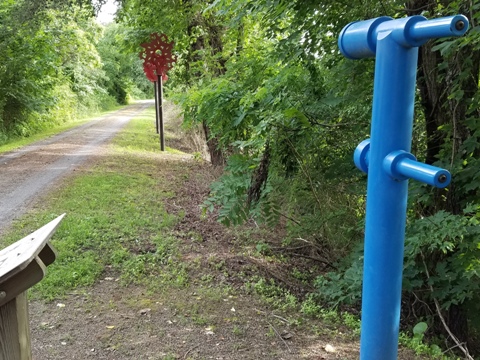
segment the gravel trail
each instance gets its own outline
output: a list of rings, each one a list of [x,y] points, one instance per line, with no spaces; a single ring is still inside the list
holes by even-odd
[[[43,194],[50,189],[62,178],[73,171],[85,162],[89,157],[99,151],[100,146],[112,139],[115,134],[135,116],[146,108],[153,105],[153,101],[148,100],[135,103],[120,110],[95,119],[85,124],[54,136],[0,156],[0,233],[4,232],[9,226],[13,220],[19,217]]]

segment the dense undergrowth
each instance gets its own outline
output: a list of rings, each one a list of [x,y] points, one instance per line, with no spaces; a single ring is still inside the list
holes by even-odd
[[[473,27],[464,38],[433,41],[422,46],[418,69],[418,86],[413,130],[412,151],[420,160],[448,169],[453,175],[454,183],[447,190],[437,190],[411,182],[405,247],[403,295],[402,328],[411,331],[418,324],[429,324],[422,336],[439,339],[444,346],[455,346],[444,324],[475,352],[478,342],[478,313],[480,277],[478,153],[478,113],[479,45],[476,24],[480,16],[478,3],[420,1],[380,3],[359,1],[347,4],[331,1],[217,1],[212,4],[197,0],[184,8],[171,4],[151,4],[152,13],[144,13],[139,0],[122,0],[121,21],[138,30],[162,27],[175,41],[179,59],[172,75],[174,98],[183,109],[187,126],[202,126],[206,133],[212,162],[225,168],[224,175],[212,185],[209,199],[204,204],[204,211],[218,212],[219,220],[230,226],[252,221],[273,225],[280,224],[288,230],[282,241],[282,256],[289,250],[325,265],[329,268],[308,283],[314,287],[310,299],[326,307],[359,309],[363,266],[363,232],[366,178],[353,166],[352,155],[356,145],[369,136],[374,62],[369,60],[355,61],[347,60],[338,52],[337,41],[341,28],[351,21],[387,15],[397,18],[407,15],[438,17],[462,13],[468,15]],[[277,246],[267,242],[258,245],[265,250]],[[176,21],[170,16],[175,11]]]

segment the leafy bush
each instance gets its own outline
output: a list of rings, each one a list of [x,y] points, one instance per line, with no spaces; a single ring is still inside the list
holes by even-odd
[[[429,217],[411,220],[408,225],[405,243],[403,289],[405,296],[415,292],[416,297],[429,304],[435,298],[444,310],[448,310],[452,304],[457,305],[479,300],[480,288],[480,228],[479,223],[480,214],[477,206],[469,206],[464,211],[464,215],[454,215],[441,211]],[[319,276],[315,282],[317,298],[330,306],[335,307],[342,305],[359,305],[361,297],[361,288],[363,263],[362,248],[358,247],[349,258],[339,264],[339,270]],[[417,308],[417,315],[428,317],[434,314],[427,312],[420,312]]]
[[[462,215],[454,215],[444,211],[440,211],[431,216],[412,221],[407,228],[407,235],[405,253],[404,290],[424,294],[428,294],[427,298],[436,298],[444,309],[448,309],[453,304],[457,305],[478,297],[480,286],[480,245],[479,238],[480,232],[478,206],[468,206]]]
[[[63,3],[51,2],[42,8],[30,1],[4,2],[0,4],[0,113],[0,139],[4,142],[11,136],[26,137],[56,124],[68,121],[100,111],[110,109],[118,103],[126,103],[129,97],[142,97],[143,90],[151,89],[143,73],[137,57],[132,54],[125,55],[120,53],[115,38],[118,32],[107,31],[102,38],[103,28],[97,24],[90,7],[67,6]]]

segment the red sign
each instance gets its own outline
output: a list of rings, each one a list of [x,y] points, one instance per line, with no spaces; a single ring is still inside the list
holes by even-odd
[[[145,50],[140,53],[140,57],[144,62],[144,71],[147,77],[151,81],[156,81],[158,75],[162,76],[162,80],[165,82],[168,78],[166,73],[172,66],[175,61],[176,63],[176,56],[172,54],[173,42],[168,43],[168,37],[164,34],[152,33],[150,36],[152,42],[140,44]]]
[[[145,74],[148,80],[149,80],[152,82],[153,82],[157,81],[157,77],[155,73],[155,69],[154,65],[144,62],[143,66]]]

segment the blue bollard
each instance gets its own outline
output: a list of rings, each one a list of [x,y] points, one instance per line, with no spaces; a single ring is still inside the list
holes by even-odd
[[[393,20],[389,16],[348,24],[339,35],[338,44],[343,55],[351,59],[376,57],[371,132],[370,140],[363,141],[355,150],[354,161],[358,168],[368,174],[362,304],[362,318],[360,360],[392,360],[397,358],[400,315],[404,243],[408,189],[408,179],[412,178],[442,188],[450,183],[450,175],[448,171],[418,162],[410,152],[411,147],[417,64],[419,47],[429,39],[462,35],[468,30],[468,19],[462,15],[429,20],[422,16],[416,16]]]

